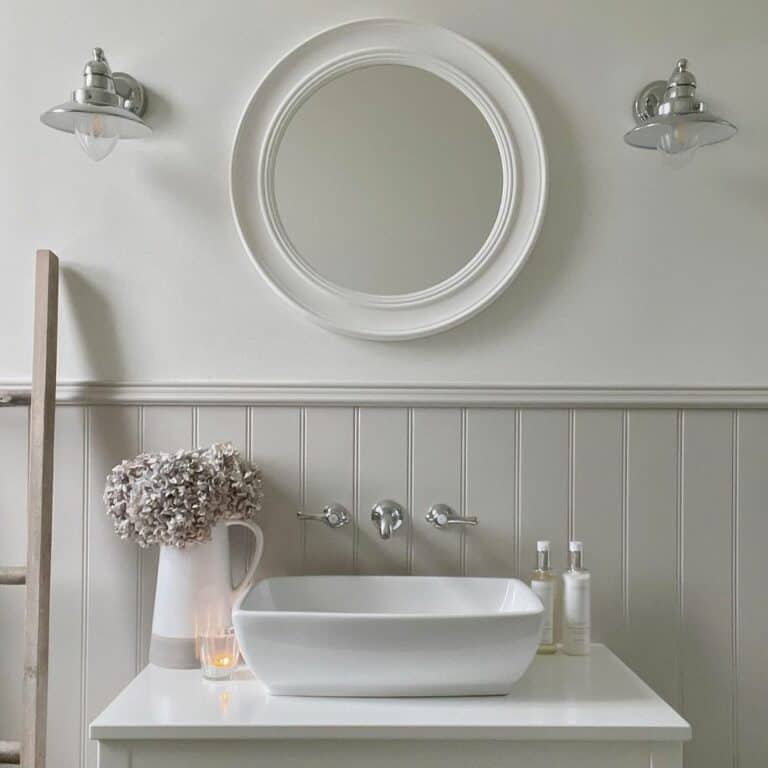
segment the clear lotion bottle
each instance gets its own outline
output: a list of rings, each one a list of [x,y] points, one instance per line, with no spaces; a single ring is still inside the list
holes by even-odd
[[[557,651],[554,634],[554,615],[556,578],[550,564],[550,541],[537,541],[537,565],[531,576],[531,589],[540,599],[544,607],[543,622],[541,640],[538,650],[538,654],[551,654]]]
[[[591,594],[590,573],[583,566],[583,542],[572,540],[569,544],[569,568],[563,575],[563,601],[562,606],[563,652],[570,655],[586,655],[590,653],[591,633]]]

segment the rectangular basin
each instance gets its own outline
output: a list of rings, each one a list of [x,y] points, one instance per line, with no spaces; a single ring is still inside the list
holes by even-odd
[[[268,578],[258,583],[234,606],[233,621],[244,659],[257,678],[275,695],[338,696],[447,696],[506,694],[527,669],[537,652],[544,608],[528,586],[516,579],[486,578],[385,576],[304,576]]]

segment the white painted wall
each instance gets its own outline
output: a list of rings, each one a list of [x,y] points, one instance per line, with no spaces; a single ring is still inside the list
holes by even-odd
[[[768,278],[765,237],[768,105],[759,90],[768,57],[768,6],[754,0],[627,3],[483,0],[216,0],[106,0],[96,3],[79,0],[5,0],[0,6],[0,89],[6,107],[0,129],[0,379],[27,379],[30,367],[32,253],[35,247],[53,247],[65,262],[60,375],[63,379],[164,380],[491,382],[551,384],[764,384],[768,378],[768,356],[764,355]],[[340,338],[312,325],[274,295],[252,266],[235,233],[227,193],[227,170],[234,129],[248,97],[275,60],[307,36],[341,22],[378,14],[433,20],[468,37],[498,56],[524,88],[540,120],[551,160],[551,198],[542,236],[523,274],[494,306],[459,329],[425,340],[393,345]],[[91,164],[71,137],[41,127],[37,115],[69,93],[93,44],[103,45],[113,65],[137,75],[150,87],[152,140],[122,144],[106,162]],[[654,155],[626,148],[621,136],[631,125],[629,106],[638,85],[667,75],[679,55],[689,56],[705,97],[741,128],[735,141],[700,152],[693,165],[677,172],[662,168]]]
[[[3,1],[0,5],[0,88],[5,104],[0,133],[0,380],[27,379],[30,367],[32,254],[36,247],[53,247],[64,261],[60,378],[133,381],[398,382],[764,386],[768,380],[766,224],[768,107],[759,90],[768,57],[768,5],[750,0],[628,3],[483,0],[194,0]],[[764,411],[503,411],[259,408],[143,409],[135,405],[61,408],[57,439],[52,752],[61,764],[95,765],[85,734],[88,721],[134,673],[145,657],[155,557],[124,547],[109,531],[100,502],[104,475],[114,461],[138,451],[227,438],[251,444],[271,483],[270,534],[286,545],[268,550],[265,566],[274,571],[525,572],[533,539],[546,534],[563,543],[569,527],[588,540],[597,582],[596,621],[602,636],[693,721],[698,735],[687,756],[691,765],[760,765],[765,753],[764,652],[756,626],[767,626],[760,594],[768,423]],[[489,49],[523,86],[540,120],[550,155],[551,197],[543,234],[520,279],[488,310],[461,328],[427,340],[390,344],[349,340],[316,328],[275,296],[254,270],[236,235],[227,198],[227,166],[236,123],[251,92],[274,61],[305,37],[337,23],[373,15],[403,16],[442,23]],[[103,164],[90,164],[73,139],[40,126],[37,115],[71,91],[92,45],[103,45],[116,69],[130,70],[150,87],[152,140],[122,145]],[[665,170],[655,156],[626,148],[621,135],[632,125],[628,107],[638,85],[666,75],[679,55],[689,56],[705,97],[742,129],[733,142],[703,151],[684,171]],[[404,494],[415,519],[434,500],[480,507],[486,546],[473,539],[430,548],[424,528],[386,552],[364,526],[336,541],[317,528],[297,537],[293,513],[300,492],[312,507],[336,497],[363,511],[374,496]],[[22,552],[26,413],[2,411],[0,443],[1,560]],[[8,634],[0,672],[19,674],[20,635]],[[19,626],[22,593],[0,594],[0,619]],[[0,700],[0,722],[17,731],[15,685]],[[299,468],[299,435],[309,436],[303,468]]]

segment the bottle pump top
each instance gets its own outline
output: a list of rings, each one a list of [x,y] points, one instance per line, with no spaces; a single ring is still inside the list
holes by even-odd
[[[583,542],[574,540],[569,542],[569,565],[572,570],[581,570],[583,567]]]
[[[537,570],[550,570],[550,541],[546,540],[537,541],[536,547],[537,551]]]

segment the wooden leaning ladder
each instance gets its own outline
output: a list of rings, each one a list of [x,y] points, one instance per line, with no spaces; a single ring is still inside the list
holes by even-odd
[[[31,396],[24,393],[0,393],[0,406],[29,405],[29,462],[27,500],[27,548],[26,567],[0,567],[0,585],[26,585],[22,730],[21,741],[0,741],[0,764],[20,764],[25,768],[45,768],[47,698],[52,524],[53,460],[56,382],[58,299],[58,258],[50,250],[39,250],[36,255],[33,365]]]

